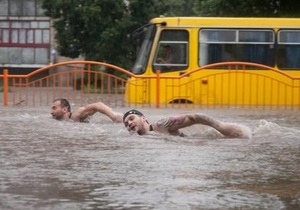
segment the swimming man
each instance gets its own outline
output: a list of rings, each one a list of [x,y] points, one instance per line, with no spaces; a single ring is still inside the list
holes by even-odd
[[[144,114],[137,110],[133,109],[123,114],[123,122],[128,131],[132,133],[138,133],[139,135],[143,135],[147,134],[151,131],[173,135],[178,136],[185,136],[179,129],[186,127],[196,124],[200,124],[205,125],[212,127],[226,137],[233,138],[249,138],[249,134],[246,133],[242,128],[237,125],[231,123],[227,123],[216,120],[203,114],[190,114],[174,116],[169,117],[161,119],[151,124],[149,123]]]
[[[54,119],[59,120],[66,120],[70,119],[74,121],[75,122],[88,122],[89,117],[98,112],[103,114],[110,118],[113,122],[120,123],[122,122],[122,114],[112,111],[112,109],[106,105],[104,103],[100,102],[89,104],[84,107],[80,107],[80,108],[72,112],[71,113],[71,108],[70,104],[68,100],[64,98],[59,98],[54,100],[51,109],[51,114]]]

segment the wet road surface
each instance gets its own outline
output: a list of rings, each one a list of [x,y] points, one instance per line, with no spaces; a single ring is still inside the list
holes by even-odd
[[[291,210],[300,208],[300,114],[295,111],[266,111],[206,110],[142,109],[151,121],[176,113],[203,112],[219,120],[243,124],[251,128],[253,135],[251,139],[224,139],[217,132],[206,126],[196,125],[183,130],[189,137],[179,137],[160,135],[138,136],[129,134],[121,124],[114,124],[107,118],[98,114],[93,117],[90,123],[82,123],[62,122],[51,119],[48,107],[29,108],[23,107],[1,107],[0,112],[0,184],[0,209],[73,209],[169,209],[174,210],[193,209],[224,209],[228,210],[245,209],[263,210],[268,209],[284,209]]]

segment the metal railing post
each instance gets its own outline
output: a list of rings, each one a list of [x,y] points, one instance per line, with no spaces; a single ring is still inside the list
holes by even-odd
[[[156,70],[156,108],[160,108],[160,70]]]
[[[8,85],[8,71],[9,70],[5,69],[3,71],[3,92],[4,106],[8,106],[8,88],[9,90]]]

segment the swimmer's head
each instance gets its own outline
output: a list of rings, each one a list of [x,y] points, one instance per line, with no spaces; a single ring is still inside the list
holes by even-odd
[[[71,107],[69,101],[63,98],[59,98],[54,100],[51,109],[51,114],[53,118],[59,120],[66,119],[69,114],[71,111]]]
[[[143,135],[147,133],[146,127],[149,127],[149,123],[143,113],[137,110],[133,109],[128,111],[123,115],[123,122],[125,126],[130,133],[136,133],[140,135]]]
[[[68,112],[71,112],[71,108],[70,104],[68,100],[64,98],[58,98],[54,100],[53,103],[57,102],[58,101],[59,102],[61,107],[64,108],[66,108]]]
[[[140,116],[144,116],[145,115],[141,112],[135,109],[134,109],[127,111],[123,116],[123,123],[125,121],[126,117],[132,114],[135,114]]]

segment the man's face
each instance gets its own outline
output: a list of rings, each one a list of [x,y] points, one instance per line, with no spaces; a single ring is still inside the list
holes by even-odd
[[[66,108],[62,108],[60,101],[55,101],[52,105],[51,110],[51,114],[54,119],[58,120],[62,120],[64,117],[65,113],[67,113],[67,108],[65,107]]]
[[[124,124],[127,129],[130,133],[134,133],[135,132],[139,134],[140,135],[142,135],[146,133],[144,126],[144,125],[146,122],[145,117],[143,116],[138,115],[134,114],[129,114],[124,120]]]

